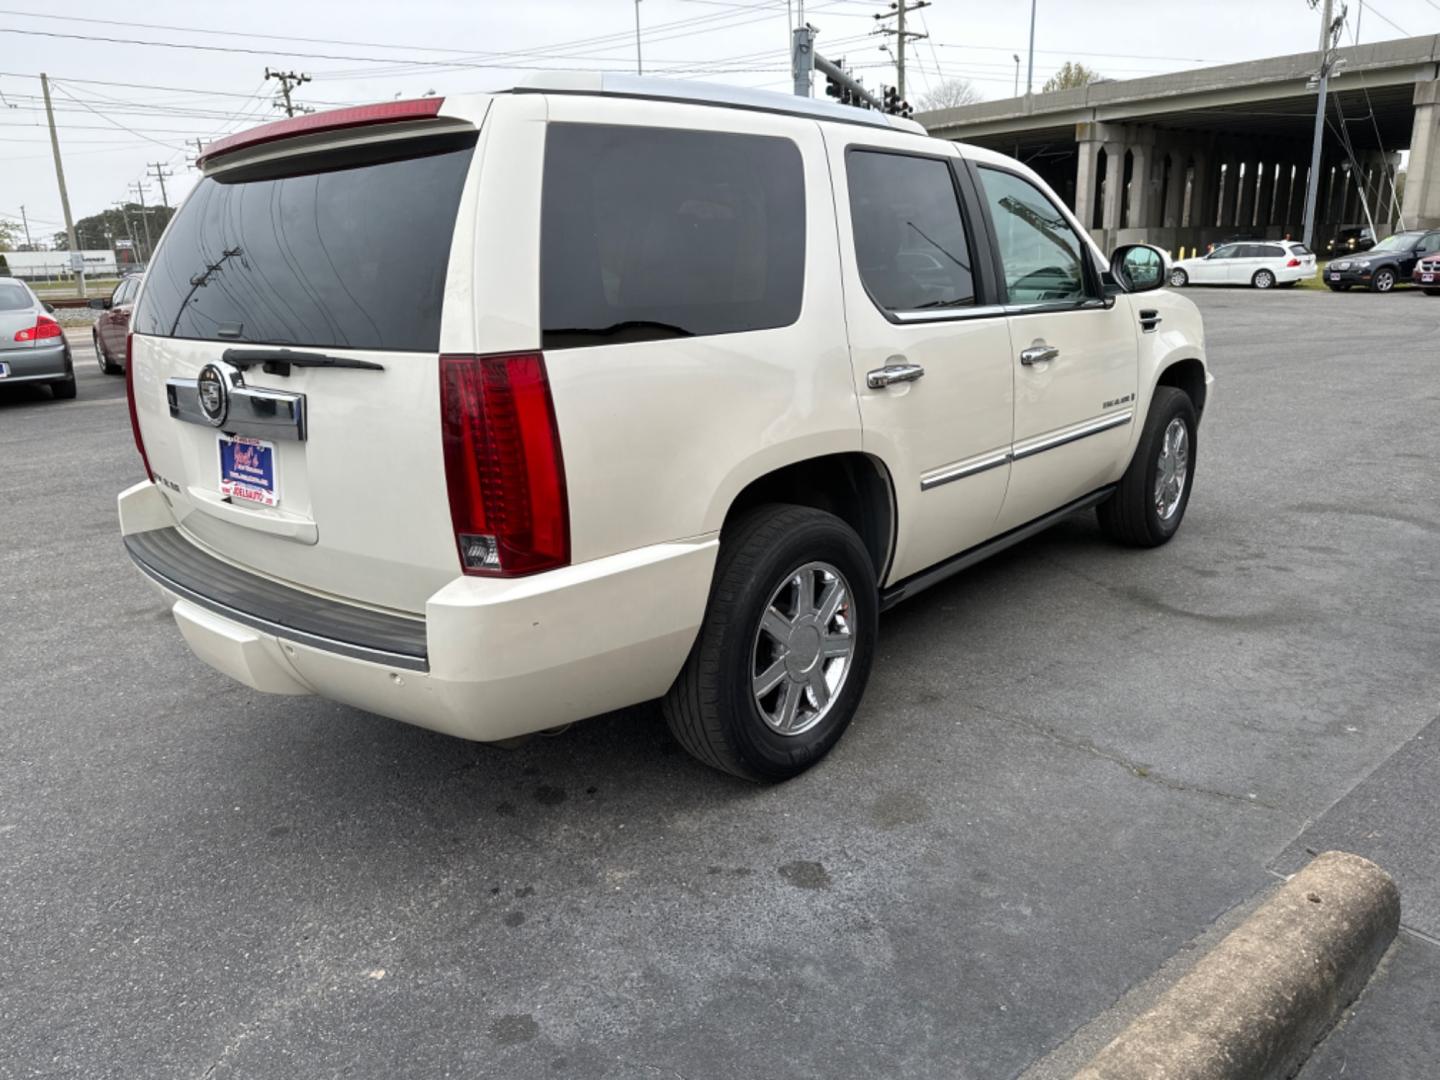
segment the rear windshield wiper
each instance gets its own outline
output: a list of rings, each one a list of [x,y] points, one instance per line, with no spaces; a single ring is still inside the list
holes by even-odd
[[[371,361],[331,356],[325,354],[278,349],[240,349],[230,348],[222,352],[222,361],[243,370],[259,364],[267,374],[289,376],[291,366],[343,368],[371,370],[384,370],[383,365]]]

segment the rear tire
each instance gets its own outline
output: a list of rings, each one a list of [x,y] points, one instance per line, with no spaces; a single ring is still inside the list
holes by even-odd
[[[1184,269],[1176,268],[1171,271],[1169,278],[1169,283],[1172,287],[1181,288],[1188,286],[1188,274]]]
[[[708,765],[752,781],[775,782],[796,776],[820,760],[840,739],[856,711],[868,680],[878,625],[878,592],[871,557],[854,531],[837,517],[806,506],[769,505],[750,511],[724,529],[705,618],[688,660],[661,705],[672,734],[689,753]],[[839,605],[827,618],[826,602]]]
[[[97,357],[98,363],[102,373],[109,375],[118,374],[123,370],[121,366],[113,363],[110,359],[101,339],[97,332],[92,332],[92,339]]]
[[[1272,288],[1276,282],[1274,274],[1270,270],[1260,269],[1253,275],[1251,284],[1254,288],[1263,290]]]
[[[1156,387],[1145,425],[1132,461],[1114,493],[1096,508],[1101,530],[1113,540],[1133,547],[1157,547],[1169,541],[1177,532],[1187,508],[1195,471],[1198,418],[1189,396],[1174,387]],[[1184,473],[1178,477],[1177,457]]]
[[[50,383],[50,385],[54,398],[58,400],[73,400],[77,395],[77,384],[73,371],[66,381]]]

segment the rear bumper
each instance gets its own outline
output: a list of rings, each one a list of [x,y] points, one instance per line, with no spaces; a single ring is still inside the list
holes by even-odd
[[[178,529],[160,489],[146,481],[119,495],[121,527],[132,561],[168,600],[184,638],[199,658],[248,686],[272,693],[313,693],[379,714],[480,742],[502,739],[562,724],[663,695],[683,664],[703,618],[719,540],[713,537],[656,545],[535,576],[508,580],[458,577],[428,599],[424,619],[359,607],[250,573],[206,552]]]
[[[8,349],[0,352],[0,364],[4,364],[9,373],[0,378],[0,385],[18,382],[63,380],[71,374],[72,366],[68,344],[61,339],[58,344],[49,344],[29,349]]]

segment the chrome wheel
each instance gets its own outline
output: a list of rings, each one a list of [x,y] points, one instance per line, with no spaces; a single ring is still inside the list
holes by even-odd
[[[1188,473],[1189,449],[1189,434],[1185,422],[1179,417],[1174,417],[1165,429],[1158,459],[1154,495],[1154,503],[1158,517],[1163,521],[1168,521],[1177,513],[1184,492]]]
[[[1257,289],[1267,289],[1273,286],[1275,280],[1273,274],[1265,270],[1258,271],[1254,278],[1254,284]]]
[[[1186,286],[1188,281],[1188,276],[1184,270],[1176,269],[1170,273],[1169,282],[1172,287],[1180,288]]]
[[[752,650],[752,694],[760,715],[769,728],[780,735],[798,735],[812,728],[826,717],[841,691],[850,670],[854,647],[849,584],[837,568],[824,562],[810,562],[795,571],[771,593],[757,629]]]

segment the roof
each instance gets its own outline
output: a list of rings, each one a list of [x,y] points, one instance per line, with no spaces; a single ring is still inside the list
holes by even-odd
[[[667,79],[607,72],[548,72],[530,76],[514,88],[516,92],[585,94],[673,101],[770,112],[926,134],[925,129],[915,121],[874,111],[791,94],[696,81]]]

